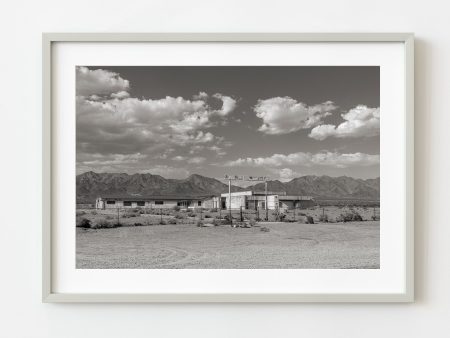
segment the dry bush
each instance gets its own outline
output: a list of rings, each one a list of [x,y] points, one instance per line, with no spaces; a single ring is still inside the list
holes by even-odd
[[[176,214],[174,217],[177,219],[185,219],[185,216],[181,214]]]
[[[357,212],[353,210],[342,214],[336,218],[336,222],[346,222],[359,221],[363,221],[362,216]]]
[[[177,224],[177,222],[175,218],[170,219],[168,220],[168,224]]]
[[[76,216],[82,216],[86,214],[86,212],[81,210],[77,210],[79,211],[76,211]]]
[[[260,231],[265,232],[270,232],[270,229],[266,227],[262,227],[261,226]]]
[[[136,226],[144,226],[142,223],[138,222],[137,222],[132,225]]]
[[[91,226],[91,221],[89,219],[85,218],[76,217],[76,227],[86,228],[90,228]]]
[[[206,214],[205,213],[204,218],[212,218],[212,216],[208,214]]]
[[[202,227],[204,225],[202,221],[197,221],[196,224],[197,227]]]
[[[166,225],[167,224],[166,221],[162,220],[160,220],[158,224],[161,225]]]
[[[319,221],[322,222],[329,222],[328,215],[326,214],[321,214],[319,217]]]
[[[306,216],[306,224],[314,224],[314,220],[312,216]]]

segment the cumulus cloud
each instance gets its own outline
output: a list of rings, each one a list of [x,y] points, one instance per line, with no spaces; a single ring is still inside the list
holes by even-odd
[[[86,67],[81,66],[76,68],[76,89],[77,95],[87,96],[94,95],[98,95],[102,96],[128,90],[130,86],[129,80],[124,79],[117,73],[101,69],[91,70]]]
[[[128,92],[124,91],[119,91],[121,92],[113,93],[112,92],[111,97],[113,98],[122,99],[127,98],[131,95]]]
[[[79,157],[78,158],[81,164],[86,165],[102,165],[100,166],[109,165],[126,164],[131,163],[135,163],[147,157],[147,155],[139,153],[131,154],[109,154],[105,155],[96,153],[97,154],[91,154]]]
[[[219,93],[217,93],[212,96],[218,99],[222,100],[222,108],[216,112],[221,116],[226,116],[233,111],[236,107],[236,103],[237,101],[230,97]]]
[[[341,116],[346,121],[336,126],[328,124],[317,126],[311,130],[309,137],[319,140],[323,140],[329,137],[343,138],[354,137],[368,137],[378,135],[380,127],[380,108],[370,108],[364,105],[359,105]]]
[[[288,134],[303,129],[311,128],[322,122],[323,118],[331,114],[330,112],[337,108],[333,102],[329,101],[319,104],[313,106],[309,106],[290,97],[274,97],[272,98],[258,101],[254,108],[257,117],[263,120],[263,123],[258,130],[267,134],[274,135]]]
[[[77,103],[77,137],[78,145],[88,151],[97,152],[101,150],[114,151],[106,148],[115,146],[124,151],[126,147],[131,153],[154,147],[160,147],[164,145],[179,145],[212,143],[216,140],[220,142],[220,138],[216,138],[212,133],[204,130],[214,125],[210,117],[214,114],[203,100],[192,101],[179,97],[168,97],[160,99],[143,100],[135,98],[113,99],[102,101],[94,101],[78,96]]]
[[[208,99],[209,95],[205,92],[202,91],[200,92],[196,95],[195,95],[192,97],[196,100],[204,100]]]
[[[284,154],[274,154],[269,157],[262,157],[254,158],[250,157],[246,158],[240,158],[236,160],[230,161],[224,163],[225,166],[235,167],[239,166],[246,167],[266,167],[277,168],[287,166],[304,166],[308,167],[314,165],[335,167],[340,168],[344,168],[354,166],[369,166],[379,164],[379,155],[372,155],[358,152],[356,153],[343,154],[335,152],[322,152],[314,154],[307,152],[298,152],[286,155]]]
[[[283,182],[287,182],[292,180],[293,179],[301,176],[301,173],[300,173],[289,168],[284,168],[280,169],[276,168],[270,169],[270,171],[277,177],[279,181]]]
[[[193,164],[200,164],[205,162],[206,160],[206,158],[202,157],[192,157],[187,160],[188,163]]]

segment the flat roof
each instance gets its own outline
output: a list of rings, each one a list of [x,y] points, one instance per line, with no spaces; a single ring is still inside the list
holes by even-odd
[[[192,200],[203,200],[212,198],[215,196],[167,196],[155,195],[153,196],[98,196],[103,200],[114,200],[133,201],[166,200],[175,200],[179,201]]]

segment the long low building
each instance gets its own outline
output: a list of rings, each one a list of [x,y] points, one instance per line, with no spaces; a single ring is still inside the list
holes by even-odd
[[[220,205],[218,197],[210,196],[205,196],[201,197],[195,196],[155,196],[141,197],[143,196],[135,197],[111,196],[104,196],[96,198],[96,209],[130,208],[172,208],[176,207],[185,208],[219,208]]]
[[[172,208],[176,207],[193,209],[202,208],[240,209],[255,210],[266,210],[266,201],[268,210],[284,210],[297,208],[301,209],[310,207],[315,205],[314,197],[308,196],[300,196],[288,195],[284,192],[267,192],[267,199],[266,192],[241,191],[231,193],[231,200],[229,193],[223,193],[219,196],[149,196],[145,197],[139,196],[132,197],[114,196],[107,196],[97,197],[95,205],[97,209],[132,208]]]

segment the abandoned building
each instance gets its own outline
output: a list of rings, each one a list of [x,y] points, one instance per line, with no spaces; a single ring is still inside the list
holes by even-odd
[[[230,208],[230,194],[231,196],[231,209],[240,209],[241,207],[244,209],[255,209],[265,210],[266,206],[266,192],[242,191],[241,192],[223,193],[221,195],[221,205],[222,209],[226,209]],[[311,207],[316,204],[312,196],[298,196],[288,195],[284,192],[273,192],[267,191],[267,208],[270,210],[284,210],[297,208],[301,209]]]
[[[221,196],[206,196],[202,197],[194,196],[159,196],[137,197],[109,196],[97,197],[95,205],[96,209],[133,208],[172,208],[177,207],[189,209],[206,208],[236,209],[265,210],[267,200],[267,208],[270,210],[284,210],[296,208],[302,209],[316,205],[312,196],[300,196],[288,195],[284,192],[267,192],[267,197],[265,192],[242,191],[231,193],[231,203],[229,193],[222,193]]]
[[[95,205],[96,209],[125,208],[173,208],[177,206],[181,208],[190,208],[194,209],[199,208],[219,208],[219,198],[212,196],[201,197],[191,196],[160,196],[138,197],[120,197],[122,196],[115,197],[109,196],[107,197],[97,197]]]

